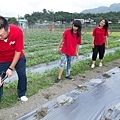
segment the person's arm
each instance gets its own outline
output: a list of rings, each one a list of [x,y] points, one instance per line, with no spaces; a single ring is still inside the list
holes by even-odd
[[[93,49],[95,45],[94,46],[94,42],[96,34],[96,27],[95,27],[92,32],[92,38],[91,45]]]
[[[92,42],[91,45],[92,43],[92,48],[94,48],[94,36],[92,36]]]
[[[1,80],[2,78],[0,76],[0,88],[2,86],[3,82]]]
[[[109,37],[105,36],[106,41],[105,44],[106,48],[108,48],[108,38]]]
[[[6,73],[8,77],[11,77],[13,73],[13,70],[18,61],[20,57],[21,52],[19,52],[15,51],[15,54],[13,60],[11,64],[7,70]]]
[[[76,50],[76,54],[75,54],[78,59],[79,53],[79,44],[77,44]]]

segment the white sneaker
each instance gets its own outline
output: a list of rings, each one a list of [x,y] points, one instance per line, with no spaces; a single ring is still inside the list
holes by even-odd
[[[25,96],[23,96],[20,98],[19,99],[24,102],[28,101],[28,98]]]
[[[102,65],[101,61],[99,64],[99,67],[103,66]]]
[[[94,68],[95,66],[95,64],[93,64],[92,63],[91,68]]]

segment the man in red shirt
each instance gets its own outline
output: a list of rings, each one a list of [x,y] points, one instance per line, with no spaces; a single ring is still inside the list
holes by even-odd
[[[57,52],[61,52],[62,54],[60,63],[59,68],[59,72],[58,77],[55,81],[55,83],[57,83],[61,81],[61,77],[63,72],[63,70],[67,62],[66,74],[66,78],[69,79],[73,80],[73,79],[70,75],[70,71],[72,62],[74,58],[74,56],[77,56],[78,57],[79,44],[81,44],[81,22],[79,20],[75,20],[72,25],[72,28],[68,29],[67,29],[64,31],[63,36],[58,46],[57,51]]]
[[[23,51],[24,47],[24,42],[23,33],[21,29],[18,26],[14,25],[9,25],[7,21],[4,17],[0,16],[0,76],[4,71],[6,74],[6,75],[8,78],[12,76],[14,68],[15,68],[18,75],[18,87],[17,85],[18,93],[18,98],[22,101],[27,101],[28,99],[25,95],[27,88],[26,68],[26,59]],[[1,100],[3,92],[3,88],[2,75],[0,78],[0,100]]]

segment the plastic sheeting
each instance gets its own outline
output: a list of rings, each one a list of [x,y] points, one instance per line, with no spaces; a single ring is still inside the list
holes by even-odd
[[[120,120],[120,68],[116,67],[105,73],[93,79],[92,79],[88,82],[81,85],[79,85],[74,89],[58,97],[35,109],[29,113],[25,115],[20,118],[17,119],[20,120]]]

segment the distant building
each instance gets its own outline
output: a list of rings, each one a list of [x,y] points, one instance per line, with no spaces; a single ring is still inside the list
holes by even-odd
[[[28,21],[24,18],[21,18],[17,19],[19,26],[23,29],[29,28],[28,27]]]
[[[112,24],[112,22],[110,21],[107,22],[110,24]]]
[[[75,19],[73,20],[77,20],[81,21],[81,24],[95,24],[97,23],[93,21],[95,20],[89,18],[87,19]]]
[[[83,19],[75,19],[73,20],[77,20],[81,21],[81,24],[84,24],[85,22],[85,20]]]
[[[96,22],[94,22],[94,20],[90,18],[89,18],[85,20],[85,23],[88,24],[96,24]]]
[[[22,18],[14,18],[18,21],[18,23],[19,27],[23,29],[29,28],[28,27],[28,21],[24,18],[20,17]],[[13,18],[15,17],[5,17],[7,21],[9,18]]]

